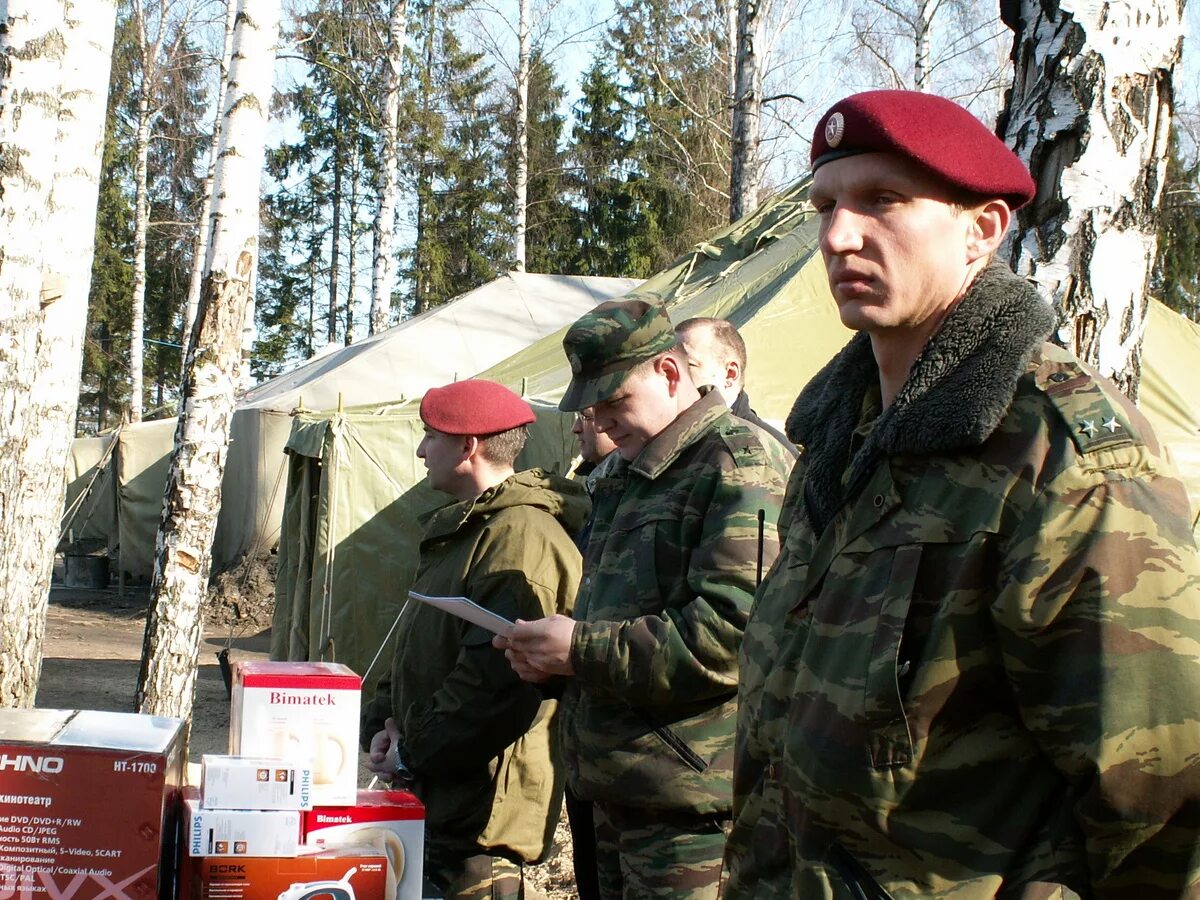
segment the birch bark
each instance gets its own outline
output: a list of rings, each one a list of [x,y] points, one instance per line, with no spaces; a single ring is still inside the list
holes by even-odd
[[[765,22],[768,11],[769,0],[737,0],[737,50],[731,138],[730,181],[730,222],[736,221],[757,208],[761,173],[760,159],[762,102],[763,98],[763,60],[760,55],[765,48]]]
[[[224,0],[226,7],[225,27],[218,81],[218,94],[210,148],[209,162],[203,188],[203,197],[194,246],[188,293],[184,311],[181,333],[181,383],[186,368],[192,333],[198,307],[206,254],[210,238],[213,178],[220,142],[221,125],[232,46],[232,35],[240,0]]]
[[[242,328],[258,252],[257,217],[281,0],[243,0],[235,25],[222,132],[213,190],[212,234],[187,370],[181,390],[180,410],[159,532],[136,702],[138,711],[189,718],[193,703],[197,659],[202,629],[202,610],[211,564],[211,547],[221,500],[221,488],[241,359]]]
[[[1137,398],[1149,279],[1156,251],[1155,212],[1165,179],[1172,104],[1172,72],[1180,57],[1182,0],[1141,0],[1120,4],[1067,0],[1020,0],[1016,33],[1011,54],[1016,72],[999,133],[1028,164],[1038,186],[1038,198],[1019,213],[1008,251],[1012,269],[1033,279],[1057,308],[1059,325],[1055,340],[1110,378],[1133,400]]]
[[[388,328],[391,305],[391,296],[395,275],[394,251],[396,210],[399,185],[398,122],[401,94],[401,73],[406,25],[406,0],[393,0],[389,22],[386,61],[380,180],[380,199],[374,226],[374,251],[371,300],[369,318],[369,333],[374,334]]]
[[[158,27],[151,38],[143,0],[133,0],[133,13],[138,36],[141,79],[138,96],[135,135],[135,227],[133,289],[131,300],[130,369],[130,390],[129,417],[131,422],[141,422],[143,411],[144,377],[144,307],[145,303],[147,236],[149,224],[148,162],[151,121],[154,114],[150,100],[157,90],[159,73],[159,56],[166,23],[166,0],[158,0]]]
[[[530,39],[530,9],[529,0],[520,0],[519,5],[516,131],[517,154],[515,178],[515,198],[514,270],[524,272],[526,267],[526,245],[529,163],[528,107],[531,56]]]
[[[116,8],[107,0],[0,0],[0,14],[9,27],[0,34],[0,161],[0,243],[4,253],[0,271],[0,417],[0,534],[5,550],[0,563],[0,706],[32,707],[40,671],[47,602],[65,490],[64,467],[74,429],[92,255],[96,202]]]

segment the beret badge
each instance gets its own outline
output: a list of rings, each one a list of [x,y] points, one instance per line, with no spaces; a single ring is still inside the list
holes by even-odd
[[[831,148],[836,148],[840,143],[845,131],[845,121],[841,112],[834,112],[828,119],[825,126],[825,136],[827,144]]]

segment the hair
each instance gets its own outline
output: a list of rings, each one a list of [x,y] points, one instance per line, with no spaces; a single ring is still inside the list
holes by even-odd
[[[676,326],[676,334],[681,338],[696,331],[706,330],[715,346],[730,358],[735,359],[744,375],[747,362],[747,352],[744,340],[734,325],[727,320],[709,317],[696,317],[685,320]]]
[[[483,458],[494,465],[501,466],[513,466],[528,439],[528,428],[525,424],[515,428],[479,437],[479,451]]]

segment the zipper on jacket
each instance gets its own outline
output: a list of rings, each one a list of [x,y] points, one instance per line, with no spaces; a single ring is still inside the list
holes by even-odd
[[[894,900],[891,894],[885,889],[878,882],[856,857],[852,854],[838,841],[834,841],[830,846],[826,859],[836,870],[855,900]]]
[[[650,722],[655,734],[677,754],[683,762],[698,773],[704,772],[709,765],[700,757],[681,739],[669,729],[662,726],[655,726]]]

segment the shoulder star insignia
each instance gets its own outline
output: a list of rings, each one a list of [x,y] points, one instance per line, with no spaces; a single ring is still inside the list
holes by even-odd
[[[1104,428],[1108,430],[1110,433],[1114,433],[1122,426],[1116,421],[1115,417],[1111,417],[1102,423]]]
[[[1080,431],[1086,434],[1090,437],[1094,436],[1097,430],[1095,423],[1090,420],[1084,420],[1080,426]]]

